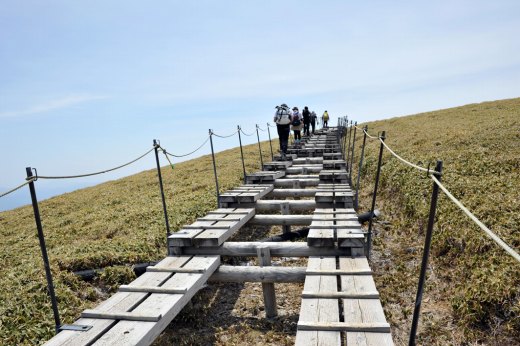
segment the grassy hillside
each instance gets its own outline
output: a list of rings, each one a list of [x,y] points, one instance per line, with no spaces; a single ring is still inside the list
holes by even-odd
[[[443,160],[444,166],[443,184],[483,222],[516,250],[520,251],[520,201],[518,193],[520,188],[520,98],[471,105],[366,124],[371,134],[386,130],[386,142],[395,152],[412,162],[427,168],[429,162],[434,167],[436,160]],[[486,344],[499,345],[520,343],[520,265],[490,239],[441,192],[434,231],[429,274],[423,302],[420,324],[420,339],[425,344],[471,344],[480,340]],[[385,149],[378,204],[383,213],[382,221],[377,225],[373,263],[377,270],[376,283],[381,292],[388,320],[395,326],[393,333],[399,342],[407,343],[429,210],[432,182],[425,174],[406,166],[396,159]],[[366,155],[366,165],[362,181],[361,209],[369,210],[380,142],[372,139]],[[357,145],[361,144],[363,138],[358,135]]]
[[[134,274],[129,265],[162,259],[166,255],[164,219],[156,169],[152,169],[123,179],[109,182],[49,199],[40,203],[42,220],[63,323],[72,323],[83,309],[95,306],[100,301],[107,298],[106,292],[124,282],[132,281]],[[49,300],[46,294],[46,283],[32,208],[28,206],[0,213],[0,264],[0,344],[13,345],[27,344],[32,345],[46,340],[54,334],[54,322]],[[207,156],[175,165],[175,170],[166,165],[162,170],[171,229],[175,230],[216,208],[215,188],[211,156]],[[216,154],[220,188],[224,191],[240,184],[242,177],[242,168],[239,147]],[[71,273],[77,270],[109,267],[94,284],[82,282]],[[244,147],[246,170],[250,172],[259,170],[258,145],[254,144]],[[270,158],[269,142],[263,144],[264,161]],[[151,167],[154,161],[150,155]]]
[[[56,197],[43,202],[40,206],[63,322],[71,323],[83,309],[95,306],[114,287],[134,278],[129,264],[157,260],[165,255],[164,225],[156,172],[151,170],[136,175]],[[473,105],[371,123],[368,132],[387,131],[387,143],[401,155],[414,162],[421,161],[423,166],[438,159],[444,160],[445,173],[443,180],[448,189],[504,240],[518,249],[520,245],[520,223],[518,191],[520,187],[520,98]],[[520,266],[489,240],[446,197],[440,197],[429,273],[420,322],[420,343],[425,344],[473,344],[479,342],[492,345],[517,342],[520,337]],[[387,317],[394,327],[393,332],[398,344],[405,343],[409,331],[431,190],[431,180],[393,159],[386,152],[377,206],[383,211],[383,217],[376,225],[373,262]],[[52,336],[54,328],[31,207],[0,213],[0,258],[3,264],[0,271],[0,344],[36,344]],[[175,230],[216,207],[211,157],[204,157],[163,169],[171,227]],[[241,184],[240,149],[233,149],[217,154],[221,191]],[[377,159],[378,143],[372,139],[367,149],[361,184],[361,209],[368,210]],[[83,283],[72,274],[73,270],[109,267],[94,283]],[[247,171],[257,171],[259,164],[257,145],[245,147]],[[269,144],[264,142],[263,151],[268,159]]]

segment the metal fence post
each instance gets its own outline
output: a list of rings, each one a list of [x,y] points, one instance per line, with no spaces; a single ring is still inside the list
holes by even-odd
[[[274,161],[274,156],[273,152],[272,143],[270,132],[270,126],[268,122],[267,124],[267,128],[268,132],[269,140],[271,155],[271,160]]]
[[[354,202],[354,207],[357,212],[359,204],[358,206],[359,197],[358,199],[359,191],[360,177],[361,173],[364,155],[365,146],[366,142],[368,126],[365,126],[364,131],[364,135],[363,142],[361,150],[359,166],[358,171],[356,187],[356,192]]]
[[[345,118],[344,130],[343,143],[343,149],[342,156],[345,161],[346,159],[346,144],[348,132],[348,118],[346,115]]]
[[[348,139],[347,157],[346,162],[347,168],[347,172],[348,171],[350,167],[349,163],[350,159],[350,150],[352,135],[352,126],[353,122],[351,119],[350,124]]]
[[[162,201],[163,211],[165,220],[166,228],[166,232],[167,238],[171,235],[169,222],[168,217],[164,191],[162,177],[160,163],[159,159],[158,150],[159,145],[155,139],[153,141],[154,148],[157,167],[159,182],[160,189]]]
[[[220,207],[220,202],[219,197],[220,199],[217,171],[215,157],[213,143],[212,137],[213,135],[213,131],[210,129],[209,128],[210,141],[212,156],[213,165],[215,181],[216,188],[217,206],[218,207]]]
[[[48,292],[51,298],[51,302],[55,323],[55,332],[58,333],[60,329],[61,323],[57,303],[56,297],[54,289],[53,280],[48,257],[43,229],[40,216],[38,203],[35,190],[34,181],[30,181],[29,186],[32,203],[38,235],[40,247],[43,259],[45,272],[46,275]],[[27,178],[30,179],[33,177],[31,166],[26,168]]]
[[[260,143],[259,134],[258,124],[256,124],[256,131],[257,135],[258,143],[260,158],[261,165],[260,170],[263,170],[263,163],[262,152]]]
[[[354,125],[354,132],[352,145],[351,150],[352,152],[350,165],[349,176],[349,181],[350,185],[352,185],[352,181],[351,177],[352,175],[352,171],[354,160],[355,145],[357,125],[357,120]]]
[[[239,124],[237,127],[238,131],[239,141],[240,146],[241,158],[243,170],[243,175],[244,183],[246,183],[246,171],[245,167],[243,150],[241,138],[241,128]]]
[[[378,187],[380,175],[384,145],[381,143],[380,147],[378,163],[376,175],[375,185],[373,195],[369,223],[367,235],[367,259],[370,259],[371,244],[372,234],[372,227],[375,207]],[[382,131],[380,138],[383,142],[385,139],[385,131]]]
[[[424,247],[419,280],[412,323],[409,341],[409,346],[415,346],[415,340],[420,312],[423,290],[426,277],[426,272],[427,268],[433,230],[433,227],[435,220],[436,209],[439,191],[439,187],[434,181],[433,185],[429,215],[427,231],[425,239]],[[435,171],[439,173],[438,180],[441,181],[443,161],[437,161]]]

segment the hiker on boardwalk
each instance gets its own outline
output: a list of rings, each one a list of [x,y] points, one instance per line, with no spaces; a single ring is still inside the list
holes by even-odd
[[[291,128],[294,132],[295,146],[299,147],[301,139],[301,131],[303,127],[302,119],[298,109],[298,107],[293,107],[293,112],[292,117]]]
[[[307,106],[305,106],[303,111],[302,112],[303,121],[304,127],[304,135],[309,136],[310,136],[310,130],[309,132],[310,122],[310,114],[311,114]]]
[[[328,128],[329,115],[326,109],[325,112],[323,114],[322,118],[323,124],[323,128]]]
[[[312,129],[312,134],[316,133],[315,132],[315,129],[317,118],[316,112],[312,111],[310,117],[310,122]]]
[[[282,159],[284,159],[287,152],[289,133],[290,135],[290,125],[292,120],[291,111],[289,107],[285,104],[279,105],[281,106],[276,106],[276,110],[273,121],[276,123],[278,135],[279,136],[280,152],[282,156]]]

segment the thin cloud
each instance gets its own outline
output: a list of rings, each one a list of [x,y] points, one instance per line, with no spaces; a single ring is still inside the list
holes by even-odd
[[[0,118],[13,117],[17,117],[33,115],[45,113],[56,110],[67,108],[77,104],[98,100],[105,99],[108,97],[106,96],[101,96],[82,94],[72,95],[64,97],[58,99],[50,100],[44,103],[33,106],[25,109],[14,111],[0,112]]]

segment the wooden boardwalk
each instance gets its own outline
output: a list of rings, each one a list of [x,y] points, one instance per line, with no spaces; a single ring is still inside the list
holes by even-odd
[[[62,331],[45,345],[150,345],[197,292],[211,277],[211,281],[262,282],[266,317],[277,315],[274,282],[304,282],[299,320],[296,333],[296,345],[393,345],[389,326],[386,321],[368,262],[364,254],[365,236],[352,205],[353,194],[348,183],[348,176],[335,129],[328,129],[306,139],[301,147],[289,149],[289,154],[283,162],[278,155],[273,162],[265,163],[262,171],[248,175],[245,184],[220,194],[220,207],[174,233],[168,240],[169,256],[164,259],[130,284],[121,286],[116,294],[92,310],[85,310],[75,324],[88,326],[88,331]],[[288,232],[291,225],[305,225],[309,227],[307,241],[291,243],[231,242],[230,238],[247,224],[280,225]],[[258,256],[260,266],[242,267],[221,265],[220,256]],[[272,256],[289,257],[308,257],[307,267],[270,267]],[[291,211],[308,212],[303,214]]]

